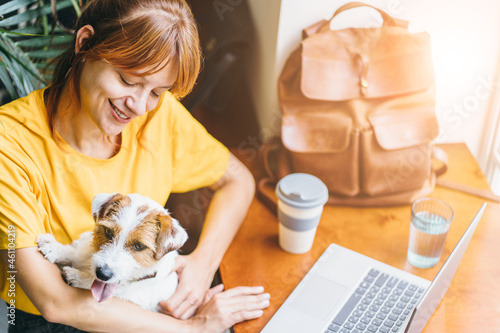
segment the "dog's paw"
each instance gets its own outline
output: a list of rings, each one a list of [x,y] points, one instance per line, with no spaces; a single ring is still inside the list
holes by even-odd
[[[62,272],[62,276],[65,282],[69,285],[78,288],[90,289],[91,284],[93,281],[92,277],[89,277],[88,274],[83,273],[82,271],[70,266],[65,266],[61,268]]]
[[[57,250],[59,244],[55,239],[53,235],[49,234],[42,234],[37,237],[38,250],[43,254],[46,259],[53,263],[55,263],[59,257],[59,254]]]
[[[46,234],[42,234],[37,237],[37,243],[39,247],[42,245],[49,243],[55,242],[56,241],[53,235],[48,233]]]
[[[63,278],[66,283],[71,286],[78,287],[78,283],[80,275],[80,271],[72,267],[66,266],[65,266],[61,268]]]

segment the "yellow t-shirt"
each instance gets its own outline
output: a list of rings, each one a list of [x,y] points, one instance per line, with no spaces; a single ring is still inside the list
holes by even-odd
[[[0,259],[0,290],[2,298],[9,303],[14,301],[16,308],[35,314],[39,313],[18,285],[13,285],[10,272],[15,270],[15,248],[35,247],[37,235],[51,232],[60,243],[67,244],[79,238],[80,234],[93,229],[94,221],[91,215],[92,198],[99,193],[140,193],[164,205],[171,192],[184,192],[213,184],[223,175],[229,160],[229,151],[210,135],[170,93],[163,94],[156,109],[148,113],[154,115],[144,129],[145,140],[140,145],[137,135],[147,116],[135,119],[123,130],[121,147],[118,153],[110,159],[97,159],[82,154],[63,142],[62,149],[53,140],[48,124],[43,98],[43,90],[38,90],[25,97],[0,107],[0,249],[10,249],[11,261],[7,267]]]

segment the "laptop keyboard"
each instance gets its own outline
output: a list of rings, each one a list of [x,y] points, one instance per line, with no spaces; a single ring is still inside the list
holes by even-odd
[[[406,318],[411,315],[412,311],[425,290],[388,274],[375,269],[371,269],[350,298],[329,326],[325,333],[362,333],[382,333],[399,332],[402,325]]]

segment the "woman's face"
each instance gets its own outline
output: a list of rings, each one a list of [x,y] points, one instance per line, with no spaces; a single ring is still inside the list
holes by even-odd
[[[171,88],[177,77],[177,66],[169,64],[159,71],[153,74],[145,76],[133,75],[141,73],[126,72],[111,65],[101,60],[96,61],[86,61],[83,68],[80,81],[80,88],[81,106],[80,115],[90,120],[89,125],[98,127],[103,134],[110,136],[118,135],[132,119],[143,115],[157,106],[161,94]]]

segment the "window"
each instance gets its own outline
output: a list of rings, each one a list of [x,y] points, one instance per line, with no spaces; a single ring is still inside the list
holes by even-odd
[[[488,133],[492,133],[483,137],[484,146],[489,148],[485,149],[483,153],[484,168],[486,177],[490,185],[492,190],[495,194],[500,195],[500,116],[499,118],[500,110],[500,106],[496,103],[491,103],[495,106],[490,113],[489,121],[491,120]],[[495,99],[499,98],[500,93],[497,90],[492,97]]]
[[[494,151],[493,158],[491,163],[494,164],[490,167],[493,169],[491,177],[487,177],[491,185],[492,189],[495,194],[500,195],[500,145],[498,141],[496,147]],[[496,131],[499,131],[498,127]]]

